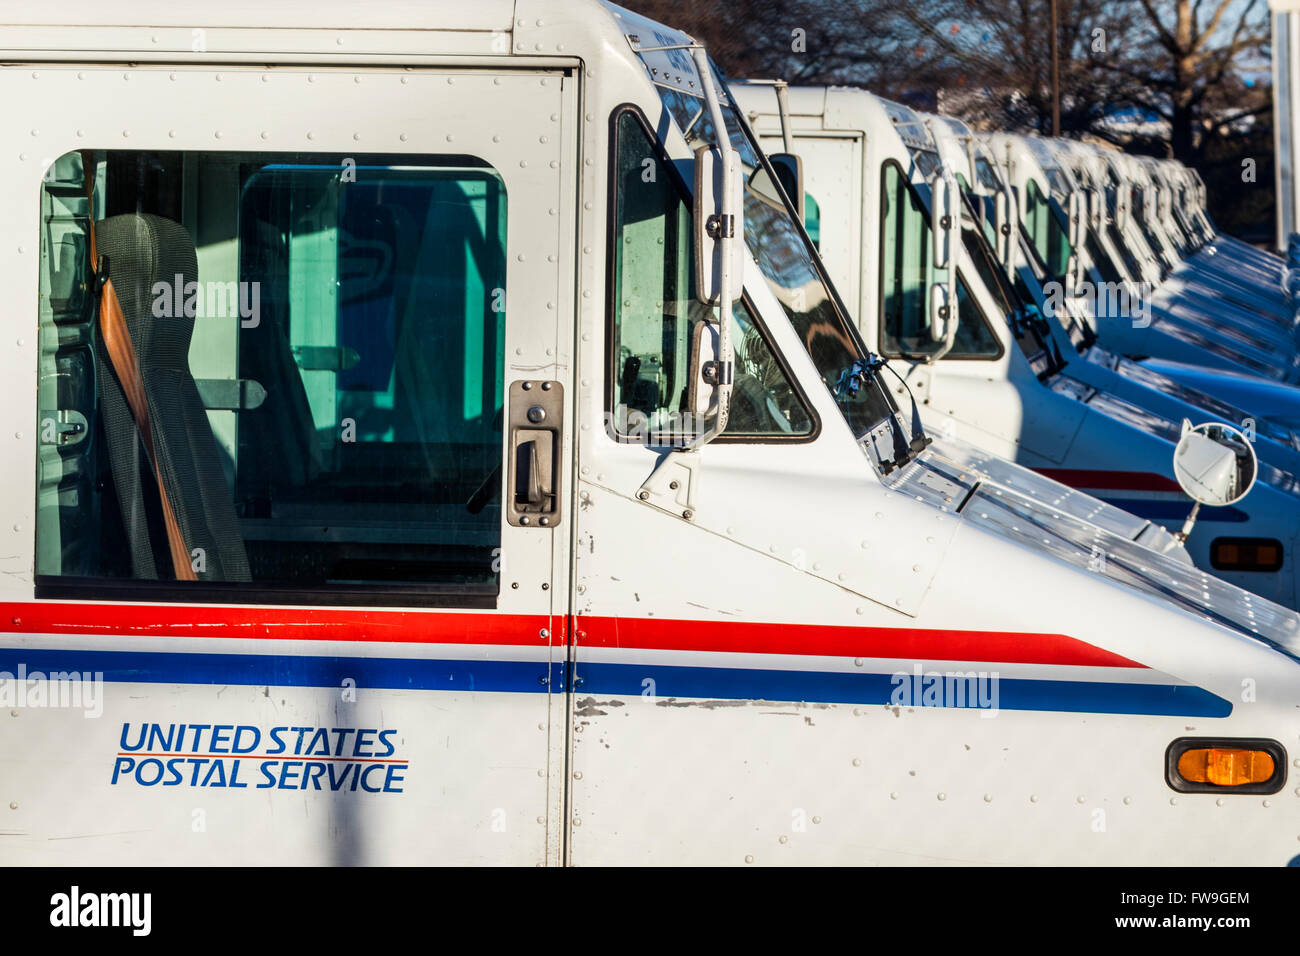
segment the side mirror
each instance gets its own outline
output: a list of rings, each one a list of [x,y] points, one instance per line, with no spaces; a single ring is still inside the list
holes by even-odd
[[[1119,184],[1116,188],[1115,205],[1115,223],[1118,229],[1122,231],[1126,229],[1128,224],[1130,199],[1129,194],[1129,186]]]
[[[692,236],[695,296],[711,310],[692,330],[692,346],[686,378],[689,409],[695,413],[707,388],[709,399],[703,417],[711,423],[691,429],[696,434],[684,448],[675,449],[659,460],[636,494],[637,499],[689,521],[695,516],[701,449],[726,430],[734,371],[734,354],[732,345],[733,307],[742,295],[745,252],[745,181],[739,153],[732,147],[728,127],[714,79],[714,69],[702,45],[692,44],[689,49],[718,145],[702,145],[694,151],[694,190],[692,200]],[[716,322],[711,311],[717,305]]]
[[[786,195],[790,200],[800,220],[805,221],[805,182],[801,155],[790,153],[769,154],[768,158]]]
[[[931,232],[933,244],[933,266],[939,270],[955,268],[955,255],[956,245],[960,238],[961,222],[958,204],[958,192],[951,174],[942,170],[931,179]]]
[[[957,260],[962,227],[960,207],[960,195],[954,176],[945,169],[937,172],[931,180],[931,232],[935,281],[931,286],[928,305],[929,330],[933,341],[945,343],[942,348],[927,358],[929,362],[937,361],[951,349],[957,328],[957,296],[956,292]]]
[[[743,200],[744,180],[739,153],[735,149],[704,145],[695,151],[695,184],[693,202],[695,293],[698,300],[705,305],[717,305],[721,294],[723,269],[727,269],[730,278],[728,307],[741,298],[744,254],[743,223]],[[732,196],[724,197],[724,179],[730,182]],[[730,175],[724,177],[724,162],[728,167]]]
[[[1252,445],[1241,432],[1231,426],[1220,423],[1208,423],[1193,427],[1189,420],[1184,420],[1181,436],[1174,453],[1174,472],[1180,487],[1200,505],[1223,507],[1233,504],[1245,497],[1255,482],[1258,470],[1257,458]]]
[[[1068,235],[1071,246],[1077,250],[1083,244],[1083,197],[1077,189],[1070,192],[1066,206],[1068,222]]]
[[[775,172],[775,179],[766,167],[761,165],[753,171],[746,186],[747,192],[775,209],[784,212],[786,207],[783,197],[788,197],[802,222],[804,215],[804,201],[801,158],[792,154],[776,154],[767,156]],[[777,164],[780,159],[792,161],[792,164],[782,165]],[[792,189],[799,189],[797,203]]]
[[[1088,194],[1088,212],[1090,229],[1099,230],[1103,224],[1104,214],[1104,198],[1099,189],[1089,189]]]
[[[998,253],[1000,261],[1013,279],[1019,240],[1018,208],[1013,195],[1009,187],[1004,186],[999,191],[995,199],[996,232],[998,241]]]
[[[998,260],[1005,265],[1007,260],[1007,249],[1011,232],[1008,220],[1008,203],[1006,191],[999,190],[993,198],[994,229],[996,240],[996,252]]]
[[[950,284],[943,282],[936,282],[931,285],[929,301],[929,324],[932,341],[946,343],[947,347],[933,358],[938,359],[949,350],[957,330],[958,308],[955,295],[951,294]]]
[[[698,320],[692,330],[689,358],[689,379],[687,391],[687,408],[694,422],[702,422],[709,412],[713,394],[719,380],[719,371],[724,367],[721,360],[721,341],[719,326],[706,320]]]

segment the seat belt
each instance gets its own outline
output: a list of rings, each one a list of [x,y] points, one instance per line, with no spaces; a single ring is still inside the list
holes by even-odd
[[[165,485],[155,452],[153,428],[138,359],[121,306],[110,277],[106,273],[100,282],[99,315],[99,331],[112,366],[121,385],[145,448],[146,456],[153,468],[175,579],[180,580],[198,580]],[[95,164],[90,152],[82,152],[85,191],[89,204],[88,222],[91,272],[98,276],[100,272],[95,233],[94,202]]]

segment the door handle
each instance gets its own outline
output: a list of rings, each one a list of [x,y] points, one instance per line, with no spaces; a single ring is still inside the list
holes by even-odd
[[[531,527],[553,527],[560,520],[563,464],[563,386],[557,381],[516,381],[511,384],[509,396],[508,482],[507,519],[512,526]]]
[[[538,439],[532,438],[519,443],[516,448],[517,467],[516,471],[517,485],[515,492],[515,501],[521,505],[541,505],[543,498],[539,469]]]

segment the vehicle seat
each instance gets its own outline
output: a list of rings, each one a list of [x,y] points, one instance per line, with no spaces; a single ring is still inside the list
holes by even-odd
[[[203,549],[197,579],[209,581],[249,581],[250,572],[237,518],[221,464],[219,448],[189,368],[188,359],[194,317],[153,315],[154,283],[166,282],[172,300],[184,300],[183,290],[171,291],[177,279],[187,285],[197,279],[197,259],[192,239],[179,223],[150,214],[123,214],[96,224],[97,251],[107,259],[107,270],[115,288],[137,357],[153,426],[157,463],[188,550]],[[152,473],[143,453],[142,440],[124,393],[101,340],[98,345],[101,413],[114,481],[132,559],[133,577],[145,579],[172,578],[172,567]]]

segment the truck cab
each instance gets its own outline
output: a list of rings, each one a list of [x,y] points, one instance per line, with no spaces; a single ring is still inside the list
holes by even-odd
[[[287,4],[224,10],[190,0],[157,9],[122,0],[5,13],[1,75],[13,142],[0,161],[10,342],[0,362],[14,398],[0,408],[13,463],[5,494],[0,670],[15,676],[0,724],[7,834],[0,861],[20,863],[854,864],[1136,862],[1284,863],[1295,856],[1287,756],[1300,734],[1300,621],[1294,613],[1127,539],[1006,491],[932,448],[903,412],[714,64],[693,38],[608,3],[494,0],[466,6],[316,2],[308,19]],[[1234,838],[1202,839],[1211,820]]]
[[[844,283],[859,288],[857,321],[865,340],[900,367],[899,398],[913,394],[929,431],[953,435],[991,455],[1015,461],[1177,533],[1192,507],[1175,482],[1172,452],[1181,435],[1182,413],[1210,419],[1181,398],[1170,404],[1142,385],[1136,397],[1092,379],[1096,371],[1079,361],[1077,332],[1087,328],[1073,296],[1082,262],[1075,250],[1079,224],[1059,215],[1047,181],[999,191],[996,172],[988,170],[990,202],[1016,210],[1018,262],[1034,258],[1034,268],[1013,280],[1005,270],[1009,252],[988,242],[1002,233],[994,218],[965,203],[957,168],[945,163],[938,142],[921,117],[907,107],[848,88],[790,89],[788,126],[805,171],[805,189],[821,209],[839,205],[851,211],[818,221],[822,245],[834,249]],[[1197,567],[1290,606],[1296,601],[1296,571],[1283,555],[1294,551],[1297,480],[1286,467],[1297,450],[1280,444],[1272,452],[1281,464],[1261,464],[1261,481],[1251,496],[1230,510],[1210,509],[1186,538]],[[778,148],[781,117],[771,86],[737,83],[736,94],[768,149]],[[1235,535],[1279,542],[1265,571],[1216,560],[1216,542]],[[947,194],[954,214],[949,227],[957,231],[950,268],[938,262],[940,219],[933,197]],[[1026,283],[1057,287],[1054,298],[1063,304],[1054,319],[1072,324],[1064,330],[1048,328]],[[940,334],[930,295],[951,282],[957,322]],[[859,246],[839,227],[846,215],[859,217]],[[861,143],[856,152],[826,146],[831,134]]]

